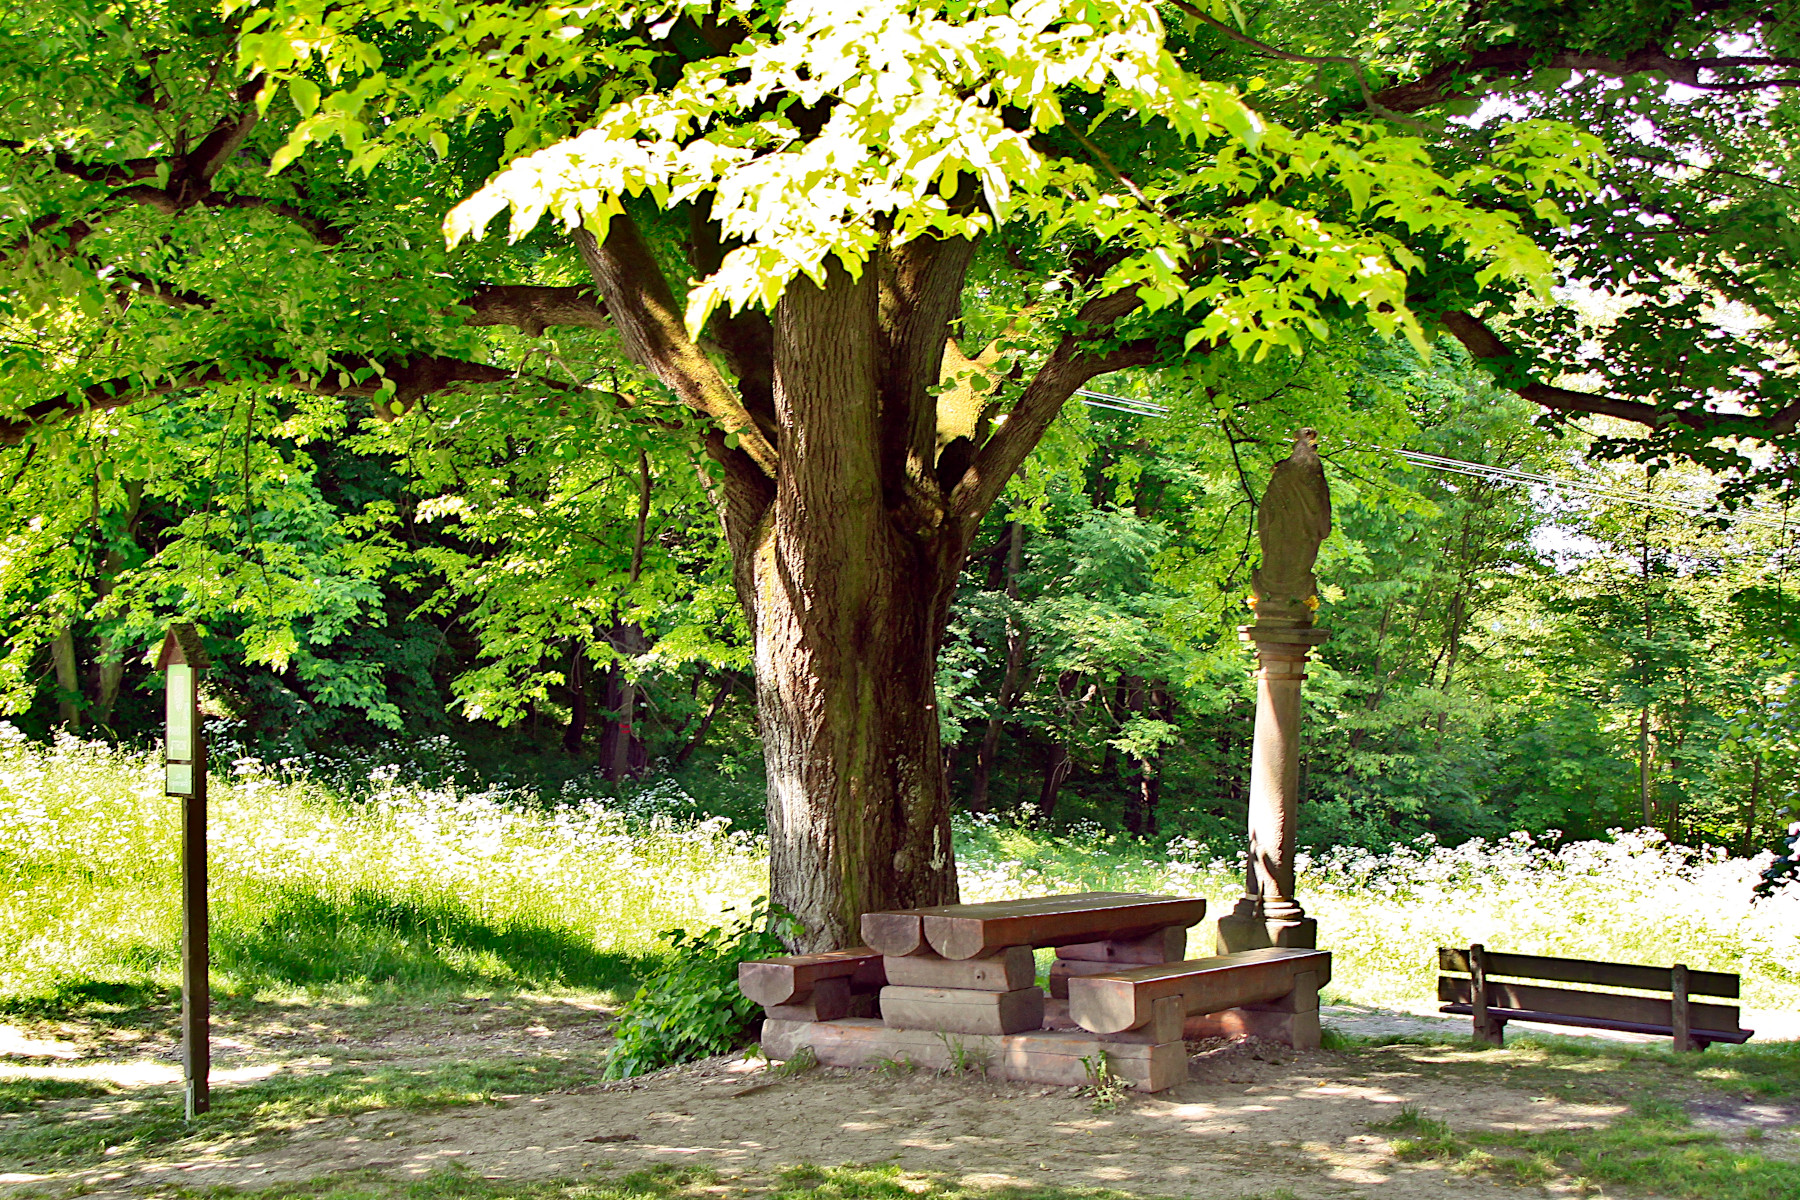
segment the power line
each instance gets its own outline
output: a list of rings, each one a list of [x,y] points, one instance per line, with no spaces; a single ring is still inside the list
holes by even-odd
[[[1408,450],[1388,450],[1411,464],[1430,470],[1482,479],[1486,481],[1544,487],[1611,502],[1701,517],[1706,519],[1783,530],[1789,523],[1785,518],[1744,510],[1730,512],[1714,510],[1708,500],[1651,495],[1530,472],[1517,471]]]
[[[1414,466],[1442,473],[1456,474],[1491,482],[1543,487],[1608,502],[1778,530],[1789,527],[1789,519],[1747,510],[1728,512],[1713,510],[1710,500],[1648,495],[1603,485],[1476,463],[1415,451],[1366,445],[1357,448],[1392,453]],[[1167,416],[1169,407],[1149,401],[1079,389],[1074,394],[1090,407],[1149,417]]]

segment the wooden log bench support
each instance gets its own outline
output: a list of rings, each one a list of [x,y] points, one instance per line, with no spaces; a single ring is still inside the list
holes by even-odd
[[[1304,1049],[1319,1047],[1318,991],[1331,979],[1330,952],[1293,948],[1269,948],[1069,978],[1069,1017],[1083,1029],[1098,1035],[1116,1035],[1151,1025],[1159,1001],[1175,998],[1187,1019],[1185,1032],[1190,1036],[1258,1037]]]
[[[1672,1037],[1676,1051],[1702,1050],[1714,1042],[1745,1043],[1754,1033],[1740,1028],[1738,1006],[1691,1002],[1693,994],[1734,999],[1740,996],[1740,979],[1736,974],[1690,970],[1682,963],[1670,968],[1493,952],[1477,943],[1468,948],[1438,948],[1440,972],[1438,989],[1442,1012],[1472,1016],[1475,1039],[1490,1045],[1503,1046],[1506,1023],[1520,1021],[1614,1030]],[[1494,981],[1493,976],[1671,993],[1669,999]]]
[[[806,1022],[832,1021],[851,1016],[868,1017],[874,1014],[877,994],[885,983],[882,956],[866,946],[811,955],[788,956],[740,963],[738,973],[739,991],[765,1008],[765,1019]]]
[[[1179,1037],[1160,1043],[1104,1039],[1088,1032],[1036,1030],[1000,1036],[972,1035],[889,1027],[878,1021],[850,1018],[827,1023],[765,1020],[761,1046],[772,1059],[788,1059],[809,1045],[824,1066],[867,1067],[896,1062],[930,1070],[976,1069],[991,1078],[1059,1086],[1078,1086],[1090,1082],[1090,1069],[1104,1061],[1107,1071],[1143,1092],[1163,1091],[1187,1080],[1186,1048]]]
[[[1144,938],[1109,940],[1058,947],[1055,951],[1056,958],[1048,973],[1049,994],[1054,998],[1068,999],[1068,979],[1079,976],[1115,973],[1123,967],[1178,962],[1185,958],[1187,943],[1187,928],[1172,925]]]

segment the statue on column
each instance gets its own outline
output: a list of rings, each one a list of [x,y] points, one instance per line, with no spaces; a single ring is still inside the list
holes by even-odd
[[[1275,467],[1256,521],[1263,563],[1251,576],[1257,627],[1309,626],[1318,603],[1314,566],[1320,546],[1331,530],[1331,500],[1323,466],[1316,449],[1317,432],[1304,427],[1294,440],[1292,453]]]
[[[1218,946],[1221,953],[1275,946],[1315,947],[1317,925],[1295,898],[1295,852],[1298,811],[1301,694],[1307,658],[1329,635],[1312,624],[1319,601],[1313,568],[1320,548],[1332,529],[1330,496],[1314,429],[1301,429],[1287,458],[1276,465],[1256,519],[1263,563],[1252,575],[1256,620],[1238,632],[1256,650],[1257,701],[1251,767],[1246,894],[1218,923]]]

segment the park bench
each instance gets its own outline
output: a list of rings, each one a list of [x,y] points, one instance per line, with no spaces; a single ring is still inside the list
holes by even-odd
[[[1513,1020],[1673,1037],[1676,1051],[1701,1050],[1713,1042],[1744,1043],[1754,1032],[1739,1028],[1739,1007],[1691,1002],[1692,995],[1737,999],[1741,992],[1737,974],[1690,970],[1682,963],[1669,968],[1493,952],[1476,943],[1467,949],[1439,948],[1439,971],[1458,973],[1440,976],[1438,990],[1443,1012],[1472,1016],[1475,1039],[1494,1046],[1503,1045],[1505,1024]],[[1670,993],[1669,998],[1576,990],[1494,980],[1493,976]]]
[[[786,1059],[808,1047],[827,1065],[868,1065],[890,1060],[939,1069],[979,1065],[994,1077],[1060,1085],[1089,1082],[1100,1068],[1142,1090],[1160,1091],[1187,1078],[1184,1035],[1196,1020],[1224,1020],[1227,1026],[1202,1032],[1263,1032],[1317,1046],[1316,990],[1328,978],[1329,956],[1305,951],[1256,951],[1184,963],[1188,928],[1205,917],[1204,899],[1118,893],[1086,893],[987,904],[957,905],[865,914],[860,925],[866,947],[820,955],[791,956],[742,964],[739,987],[766,1009],[761,1044],[772,1058]],[[1057,951],[1050,975],[1052,999],[1037,984],[1035,948]],[[1087,1028],[1070,1018],[1076,990],[1084,996],[1082,1012],[1103,1028]],[[878,991],[879,1019],[858,1007]]]

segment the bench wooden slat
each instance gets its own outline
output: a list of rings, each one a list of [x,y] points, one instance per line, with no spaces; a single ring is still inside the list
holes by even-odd
[[[949,906],[922,914],[923,933],[931,948],[947,959],[967,959],[1017,945],[1048,947],[1086,943],[1104,939],[1129,940],[1145,937],[1170,926],[1188,927],[1205,918],[1205,899],[1123,894],[1084,894],[986,905]]]
[[[740,992],[765,1008],[794,1003],[811,993],[822,979],[852,977],[857,987],[866,990],[878,989],[885,981],[881,954],[868,947],[857,947],[840,951],[748,961],[739,964],[738,977]]]
[[[1671,1000],[1562,989],[1488,980],[1490,1015],[1505,1015],[1498,1010],[1513,1009],[1672,1028],[1673,1008]],[[1689,1005],[1691,1028],[1696,1031],[1736,1032],[1740,1029],[1738,1007],[1695,1003]],[[1473,1005],[1472,980],[1439,976],[1439,999],[1450,1003]]]
[[[1486,951],[1488,976],[1513,976],[1531,979],[1668,992],[1672,990],[1672,971],[1667,968]],[[1689,971],[1689,993],[1733,999],[1740,997],[1740,979],[1738,975],[1719,972]],[[1471,974],[1467,948],[1439,947],[1439,970]]]
[[[1321,950],[1270,948],[1069,979],[1069,1014],[1083,1029],[1102,1034],[1119,1033],[1150,1021],[1154,1001],[1169,996],[1181,996],[1186,1014],[1207,1013],[1275,1000],[1292,992],[1297,974],[1314,973],[1316,986],[1323,986],[1330,980],[1330,954]]]
[[[1503,1021],[1523,1021],[1591,1028],[1599,1028],[1657,1036],[1672,1036],[1673,1030],[1671,1026],[1575,1016],[1549,1012],[1489,1007],[1490,1016]],[[1711,1042],[1721,1041],[1742,1044],[1754,1036],[1754,1031],[1739,1029],[1734,1031],[1694,1031],[1696,1041]],[[1473,1010],[1471,1003],[1443,1004],[1439,1011],[1448,1014],[1470,1016]]]

